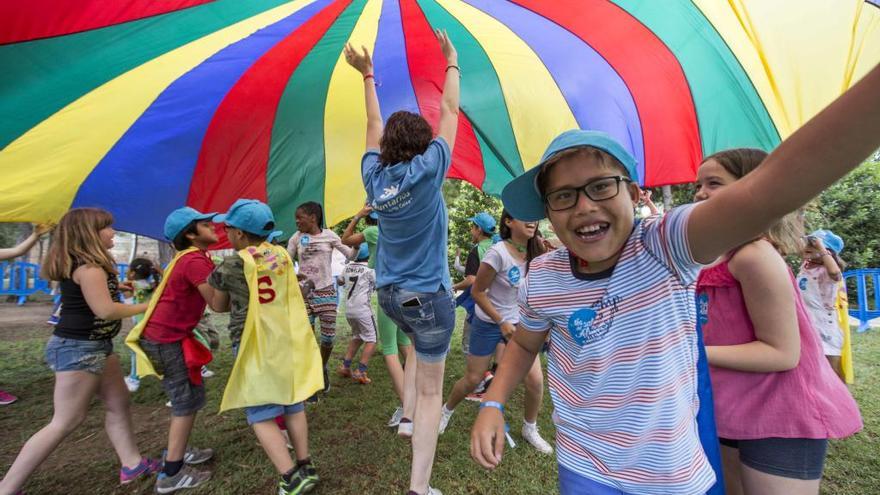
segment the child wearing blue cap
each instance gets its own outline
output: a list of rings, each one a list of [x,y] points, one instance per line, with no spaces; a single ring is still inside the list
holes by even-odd
[[[837,313],[838,293],[841,289],[842,273],[845,265],[839,256],[845,244],[842,238],[829,230],[816,230],[806,237],[806,245],[803,250],[803,261],[797,276],[798,287],[814,328],[820,336],[824,353],[832,368],[842,379],[844,378],[841,362],[841,358],[844,342],[843,332],[838,323]]]
[[[153,297],[155,302],[145,316],[138,341],[131,342],[132,335],[127,341],[132,348],[139,346],[156,372],[162,376],[162,385],[171,403],[171,417],[168,436],[168,444],[163,470],[157,479],[156,488],[159,493],[169,493],[198,486],[209,480],[211,472],[198,470],[188,467],[208,461],[213,455],[212,449],[200,449],[187,446],[197,412],[205,406],[205,390],[200,377],[193,379],[187,361],[187,342],[195,338],[193,333],[215,291],[206,281],[215,267],[206,250],[218,241],[212,220],[216,213],[202,213],[188,206],[173,211],[167,218],[164,227],[164,234],[178,252],[166,271]],[[152,373],[139,365],[137,371],[141,377]]]
[[[284,247],[270,244],[268,239],[282,234],[275,230],[274,216],[269,206],[257,200],[239,199],[230,208],[228,213],[217,216],[215,220],[224,223],[228,239],[236,253],[226,257],[209,278],[209,282],[215,289],[215,303],[219,311],[230,311],[230,329],[236,361],[220,409],[244,408],[248,422],[280,476],[278,493],[294,495],[311,491],[320,479],[309,455],[308,425],[303,401],[322,387],[321,362],[316,341],[309,325],[292,262]],[[287,438],[274,419],[281,416],[295,449],[296,461],[292,459],[287,447]]]
[[[367,265],[370,257],[369,245],[365,242],[360,245],[355,260],[346,265],[342,275],[344,282],[346,317],[352,332],[352,337],[338,372],[340,376],[349,377],[362,384],[370,384],[371,380],[367,373],[369,361],[376,347],[376,324],[371,302],[371,297],[376,285],[375,271]],[[351,371],[351,362],[362,344],[363,349],[357,369]]]
[[[501,195],[505,206],[515,218],[533,222],[547,216],[564,247],[534,260],[519,292],[520,326],[506,350],[492,386],[486,394],[472,432],[471,454],[481,466],[492,469],[500,464],[505,440],[504,404],[514,387],[523,379],[549,333],[548,375],[554,408],[560,493],[702,494],[717,482],[698,437],[697,362],[698,346],[692,285],[702,265],[710,263],[731,249],[761,235],[782,216],[798,208],[858,164],[880,145],[880,71],[879,67],[790,137],[753,172],[705,201],[637,221],[633,213],[639,197],[635,159],[625,148],[604,133],[577,130],[564,132],[553,141],[537,165],[508,184]]]

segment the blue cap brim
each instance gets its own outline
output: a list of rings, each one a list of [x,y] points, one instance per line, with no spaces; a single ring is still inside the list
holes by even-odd
[[[501,197],[505,208],[512,217],[518,220],[529,222],[544,219],[546,215],[545,205],[537,190],[535,179],[543,165],[539,165],[530,169],[507,184],[502,191]]]
[[[218,216],[218,212],[214,212],[210,213],[206,213],[199,216],[197,216],[192,220],[197,221],[210,220],[215,221],[212,219],[214,219]]]
[[[283,231],[278,230],[280,231],[274,231],[270,233],[267,237],[267,242],[272,242],[276,239],[283,235]]]

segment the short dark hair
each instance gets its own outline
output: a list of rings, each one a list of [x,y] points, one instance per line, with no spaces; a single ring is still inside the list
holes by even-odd
[[[433,138],[433,131],[429,123],[420,115],[405,111],[397,111],[390,116],[385,126],[380,142],[380,162],[385,165],[391,165],[410,161],[415,157],[425,152]]]
[[[297,210],[302,210],[303,214],[311,215],[315,216],[317,225],[320,229],[324,227],[323,208],[319,203],[313,201],[309,201],[301,204],[297,208]]]
[[[181,251],[187,249],[193,245],[191,240],[187,237],[187,234],[197,234],[197,225],[200,220],[193,220],[183,229],[180,232],[172,241],[172,245],[177,251]]]

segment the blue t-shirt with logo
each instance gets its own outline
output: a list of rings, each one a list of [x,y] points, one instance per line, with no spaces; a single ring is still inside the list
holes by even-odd
[[[443,181],[451,164],[451,153],[448,145],[443,138],[437,137],[429,145],[424,153],[415,157],[410,161],[387,166],[381,164],[378,150],[368,150],[362,160],[362,176],[369,203],[379,215],[379,227],[378,254],[375,267],[378,287],[396,285],[410,291],[431,293],[451,287],[447,258],[448,218],[445,203],[441,193]]]

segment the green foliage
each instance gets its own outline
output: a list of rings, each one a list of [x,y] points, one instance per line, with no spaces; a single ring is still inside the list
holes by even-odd
[[[24,231],[21,223],[0,223],[0,248],[7,248],[15,246],[22,235]],[[28,224],[27,228],[27,232],[30,232],[30,227]]]
[[[460,248],[463,259],[473,246],[470,231],[471,223],[469,219],[479,212],[484,211],[492,215],[496,220],[500,219],[503,207],[500,200],[484,193],[467,182],[456,180],[447,180],[442,191],[447,204],[449,219],[449,262],[451,267],[456,253]]]
[[[853,268],[880,267],[880,209],[880,160],[865,163],[828,189],[813,202],[806,215],[808,231],[821,228],[832,230],[843,238],[846,244],[841,257]]]

